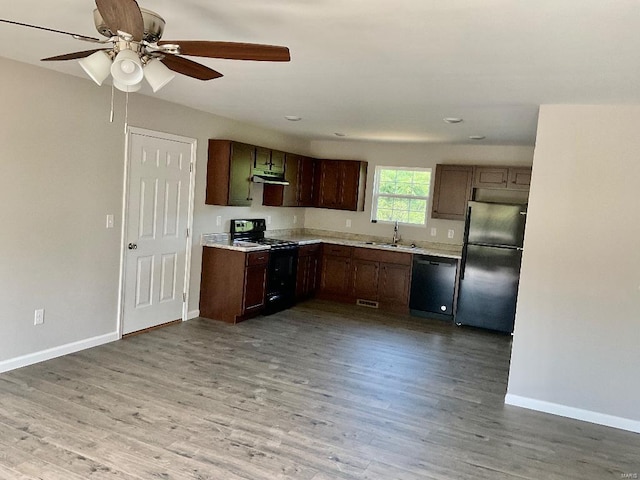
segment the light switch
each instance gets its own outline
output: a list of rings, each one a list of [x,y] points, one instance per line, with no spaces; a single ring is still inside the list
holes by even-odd
[[[108,214],[106,217],[106,227],[107,229],[111,229],[114,228],[114,215],[112,214]]]
[[[436,227],[432,227],[430,231],[430,235],[433,237],[437,236],[437,231]]]

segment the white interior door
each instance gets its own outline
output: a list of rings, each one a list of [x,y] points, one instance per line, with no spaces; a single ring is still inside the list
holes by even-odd
[[[193,185],[192,164],[195,158],[195,140],[183,139],[159,133],[130,129],[128,140],[128,189],[125,203],[124,258],[122,310],[122,333],[126,334],[184,318],[186,314],[187,251],[190,244],[189,233]]]

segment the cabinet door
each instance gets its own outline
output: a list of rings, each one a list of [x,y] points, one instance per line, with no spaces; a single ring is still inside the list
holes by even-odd
[[[297,205],[303,207],[310,207],[314,206],[315,198],[314,192],[315,174],[315,159],[307,157],[299,157],[298,164],[298,172]]]
[[[271,150],[263,147],[256,147],[255,152],[255,157],[254,168],[261,170],[268,170],[270,166],[271,162]]]
[[[360,184],[360,162],[352,161],[343,161],[340,166],[341,170],[340,174],[341,179],[340,206],[341,209],[349,210],[358,211],[358,199]]]
[[[324,256],[322,262],[321,289],[323,293],[334,295],[340,297],[348,296],[350,291],[351,269],[351,259],[346,257],[328,256]]]
[[[467,203],[471,197],[473,174],[473,166],[445,165],[438,164],[436,167],[436,173],[434,185],[434,192],[432,208],[432,218],[438,218],[456,220],[465,220]]]
[[[308,258],[308,262],[306,278],[306,295],[310,297],[314,296],[318,288],[318,284],[319,266],[320,257],[317,252],[307,257]]]
[[[255,148],[249,145],[237,143],[233,143],[231,147],[231,159],[229,179],[229,206],[250,206],[252,201],[251,194],[251,189],[252,185],[251,178],[255,152]]]
[[[299,256],[298,258],[296,278],[296,299],[299,300],[306,298],[308,289],[307,284],[308,282],[309,256]]]
[[[243,305],[243,314],[244,314],[263,307],[265,303],[267,268],[267,264],[260,264],[247,266],[245,272],[244,298]]]
[[[509,169],[506,167],[475,167],[474,178],[474,186],[481,188],[507,188],[509,177]]]
[[[518,167],[514,168],[509,168],[509,189],[515,189],[527,190],[530,188],[532,169],[527,167]]]
[[[284,172],[285,170],[286,157],[287,155],[286,153],[281,151],[271,150],[270,163],[271,170],[275,172]]]
[[[359,260],[353,260],[353,296],[357,299],[362,299],[374,301],[378,300],[379,271],[380,263],[375,261]]]
[[[341,184],[342,182],[340,166],[340,162],[336,160],[320,160],[317,206],[323,208],[339,208],[341,201]]]
[[[404,306],[408,306],[409,302],[409,297],[411,274],[411,266],[381,263],[380,266],[379,290],[379,302],[391,305]]]
[[[283,197],[282,206],[298,206],[299,176],[300,161],[302,157],[294,154],[286,154],[285,169],[285,178],[289,183],[289,185],[282,187],[283,191]]]

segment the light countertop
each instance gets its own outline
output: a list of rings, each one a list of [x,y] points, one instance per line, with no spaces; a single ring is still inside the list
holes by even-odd
[[[414,246],[402,244],[395,246],[389,243],[371,242],[360,240],[345,239],[318,235],[273,235],[273,238],[277,238],[296,242],[300,245],[305,245],[317,243],[327,243],[348,246],[402,252],[420,255],[428,255],[449,258],[460,259],[461,255],[460,251],[461,247],[453,245],[444,247],[439,244]],[[259,244],[250,242],[232,242],[230,238],[229,234],[221,233],[223,234],[202,234],[201,245],[205,247],[223,248],[226,249],[247,252],[270,250],[269,246]],[[267,232],[267,237],[271,236]]]

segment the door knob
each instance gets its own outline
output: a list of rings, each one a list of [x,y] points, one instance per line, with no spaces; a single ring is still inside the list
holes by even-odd
[[[129,243],[128,245],[128,249],[130,250],[134,250],[137,249],[137,244],[133,243]]]

